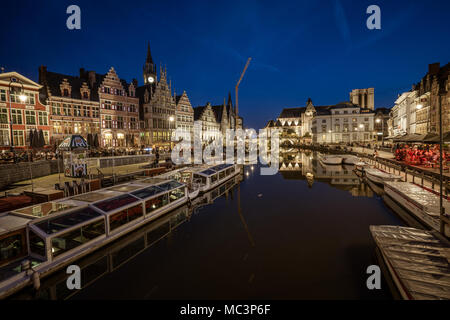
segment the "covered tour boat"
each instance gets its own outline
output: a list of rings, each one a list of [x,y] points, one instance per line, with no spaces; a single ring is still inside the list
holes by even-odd
[[[376,251],[379,263],[395,297],[407,300],[450,300],[450,242],[437,233],[413,228],[394,226],[370,226],[370,231],[377,246]]]
[[[437,231],[440,231],[440,200],[438,194],[421,186],[407,182],[385,182],[384,189],[385,193],[404,208],[422,224]],[[445,212],[449,212],[450,208],[450,203],[447,197],[444,197],[443,201],[443,205]],[[445,235],[450,237],[450,228],[446,224]]]
[[[8,255],[4,262],[26,258],[30,262],[26,267],[17,262],[10,265],[15,271],[0,280],[0,298],[9,295],[36,280],[53,272],[86,255],[187,202],[188,198],[186,185],[177,181],[164,179],[148,178],[133,182],[83,194],[53,202],[25,208],[2,215],[0,219],[12,227],[2,232],[2,240],[11,242],[17,248]]]

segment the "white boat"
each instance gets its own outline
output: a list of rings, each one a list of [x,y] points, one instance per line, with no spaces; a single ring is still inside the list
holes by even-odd
[[[385,193],[403,207],[421,223],[437,231],[440,231],[440,202],[439,195],[421,186],[408,182],[385,182],[384,189]],[[446,196],[443,198],[443,205],[446,212],[450,212],[450,203]],[[447,225],[445,230],[446,236],[450,236],[450,231],[448,225]]]
[[[362,172],[366,169],[364,168],[369,168],[370,166],[371,165],[363,161],[360,161],[355,163],[355,170]]]
[[[364,172],[367,178],[374,183],[383,184],[386,182],[393,181],[399,181],[403,178],[401,176],[388,173],[375,168],[366,168],[365,167]]]
[[[407,300],[446,300],[450,299],[450,270],[448,260],[449,258],[447,253],[450,249],[450,242],[434,232],[412,228],[395,226],[370,226],[370,231],[377,246],[376,252],[379,264],[383,272],[388,283],[393,283],[393,287],[398,289],[393,291],[394,297],[398,297]]]
[[[357,156],[351,155],[344,155],[340,156],[343,160],[342,159],[343,164],[347,164],[354,165],[359,162],[360,162],[360,160]]]
[[[3,279],[0,283],[0,299],[17,291],[29,284],[39,282],[40,278],[48,275],[140,227],[166,213],[188,202],[188,194],[186,185],[176,181],[153,178],[148,178],[59,200],[55,202],[49,202],[17,210],[0,215],[0,235],[3,240],[11,239],[11,243],[20,243],[20,251],[16,250],[2,251],[0,263],[5,269],[9,266],[18,269],[14,275]],[[17,267],[12,262],[25,260],[31,261],[27,268]]]
[[[319,159],[323,164],[330,165],[338,165],[342,164],[343,159],[341,156],[331,155],[325,155],[321,154],[320,156],[319,154]]]
[[[239,165],[235,164],[221,164],[210,167],[198,169],[192,169],[192,180],[200,184],[200,192],[205,192],[223,183],[229,179],[239,174],[240,170]]]

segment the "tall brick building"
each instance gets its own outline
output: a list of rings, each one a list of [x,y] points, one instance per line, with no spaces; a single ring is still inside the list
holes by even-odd
[[[30,130],[42,130],[45,141],[45,144],[49,144],[49,140],[51,128],[49,121],[49,112],[45,103],[41,103],[39,96],[39,90],[43,87],[17,72],[0,73],[0,149],[6,150],[10,148],[11,132],[10,122],[12,119],[12,126],[13,144],[15,148],[24,149],[30,146],[29,135]]]

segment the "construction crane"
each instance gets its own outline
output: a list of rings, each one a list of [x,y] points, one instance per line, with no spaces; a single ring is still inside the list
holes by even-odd
[[[247,69],[252,58],[250,57],[249,57],[244,68],[242,73],[235,87],[236,101],[236,124],[237,126],[238,119],[239,115],[238,117],[238,89],[240,84]]]

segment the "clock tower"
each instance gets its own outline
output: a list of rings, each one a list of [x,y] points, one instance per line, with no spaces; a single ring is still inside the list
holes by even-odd
[[[147,57],[146,60],[145,64],[143,67],[143,72],[144,82],[146,85],[150,85],[156,83],[157,78],[156,77],[156,67],[154,63],[152,58],[150,48],[150,44],[148,43]]]

